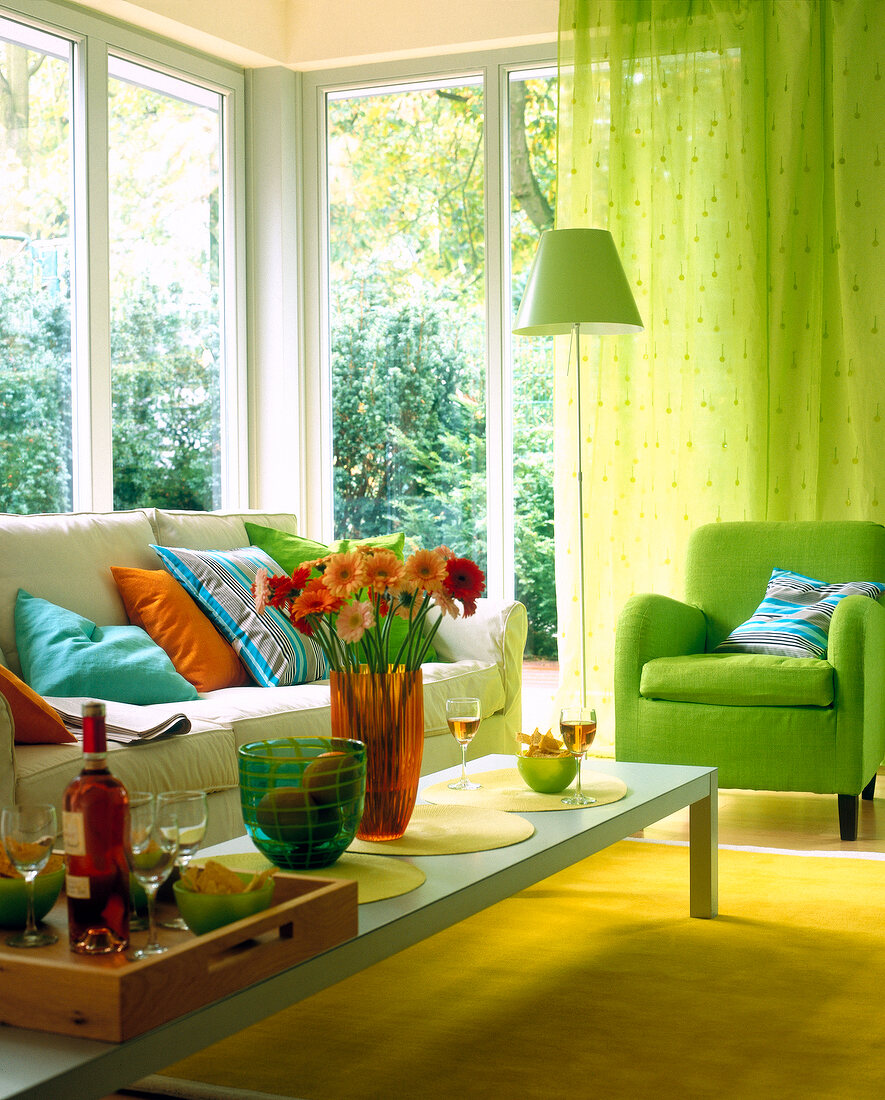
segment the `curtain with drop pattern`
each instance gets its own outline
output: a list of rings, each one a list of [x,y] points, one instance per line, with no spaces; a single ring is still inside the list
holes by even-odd
[[[579,678],[581,580],[586,602],[589,686],[601,722],[596,750],[610,753],[613,740],[612,663],[617,615],[631,592],[652,591],[680,597],[685,545],[690,531],[703,523],[734,520],[861,519],[885,522],[885,71],[885,5],[878,0],[561,0],[557,225],[610,228],[646,326],[642,335],[581,338],[583,424],[575,424],[575,369],[566,338],[556,350],[556,562],[562,679],[559,702],[575,697]],[[584,561],[577,560],[577,447],[581,446],[584,484]]]

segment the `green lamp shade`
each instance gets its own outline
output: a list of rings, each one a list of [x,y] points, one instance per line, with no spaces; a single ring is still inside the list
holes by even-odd
[[[581,334],[622,334],[640,332],[643,325],[610,232],[602,229],[571,228],[545,231],[542,235],[519,309],[513,332],[519,335],[551,336],[572,332],[577,324]]]

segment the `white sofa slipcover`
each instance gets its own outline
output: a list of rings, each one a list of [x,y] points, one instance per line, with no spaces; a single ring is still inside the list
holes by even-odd
[[[111,572],[111,565],[156,570],[162,565],[149,544],[223,550],[249,545],[243,520],[297,533],[293,514],[184,512],[149,509],[125,512],[22,515],[0,515],[0,660],[16,674],[22,675],[15,637],[14,606],[19,589],[80,613],[100,625],[127,624],[127,616]],[[209,793],[210,817],[207,845],[244,833],[238,794],[237,747],[249,741],[273,737],[330,734],[330,705],[328,680],[296,686],[265,688],[253,685],[212,691],[191,702],[163,703],[141,708],[152,723],[174,713],[186,713],[193,724],[190,733],[140,745],[110,745],[110,767],[129,789],[205,788]],[[423,773],[459,762],[461,751],[445,726],[445,699],[456,694],[480,697],[484,719],[474,743],[477,753],[512,752],[521,717],[521,671],[527,624],[525,608],[519,603],[480,599],[475,617],[443,621],[434,642],[439,660],[424,665],[425,739]],[[81,766],[80,746],[15,744],[10,711],[0,696],[0,803],[24,800],[60,802],[64,788]]]

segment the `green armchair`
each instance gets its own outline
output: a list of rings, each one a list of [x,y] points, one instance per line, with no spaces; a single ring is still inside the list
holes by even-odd
[[[685,571],[685,602],[652,593],[630,597],[618,620],[615,650],[615,707],[616,759],[629,761],[717,766],[720,787],[837,794],[841,839],[857,840],[858,795],[873,799],[876,771],[885,756],[885,605],[865,596],[849,595],[836,605],[829,629],[826,659],[711,652],[736,626],[750,618],[764,596],[772,568],[790,570],[826,582],[885,581],[885,528],[870,522],[754,522],[709,524],[694,531],[689,541]]]

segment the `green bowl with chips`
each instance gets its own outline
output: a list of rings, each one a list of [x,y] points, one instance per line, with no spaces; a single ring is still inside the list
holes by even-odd
[[[181,879],[174,884],[173,889],[179,912],[190,930],[197,935],[203,935],[218,928],[253,915],[269,907],[273,899],[274,879],[270,878],[256,890],[238,893],[212,893],[196,892],[189,887],[185,880]],[[250,873],[234,872],[245,887],[255,876]]]
[[[566,756],[550,757],[517,755],[517,768],[522,778],[531,789],[539,793],[554,794],[562,792],[575,780],[577,769],[576,758],[570,754]]]
[[[16,929],[24,929],[27,921],[27,902],[26,883],[22,877],[12,877],[0,876],[0,927]],[[54,906],[64,883],[65,875],[64,867],[55,865],[54,869],[46,870],[38,874],[34,882],[34,905],[35,919],[40,922]]]

